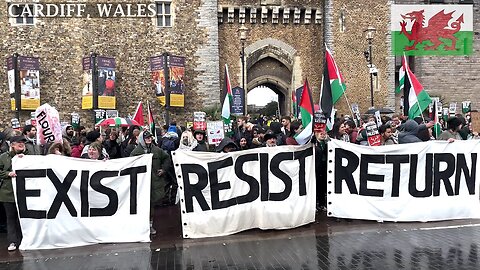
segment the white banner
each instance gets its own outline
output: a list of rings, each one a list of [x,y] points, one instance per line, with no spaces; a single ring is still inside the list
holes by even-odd
[[[173,156],[179,188],[182,213],[183,238],[195,238],[227,235],[253,228],[268,229],[284,229],[293,228],[313,222],[315,218],[316,191],[314,157],[312,144],[301,146],[283,146],[268,148],[259,148],[250,150],[228,153],[217,153],[182,151],[175,151]]]
[[[410,144],[369,147],[333,140],[328,143],[328,215],[333,217],[388,221],[430,221],[471,218],[480,218],[479,184],[476,180],[477,155],[480,150],[480,140],[458,141],[451,143],[444,141],[434,141]]]
[[[21,250],[59,248],[80,246],[99,243],[142,242],[150,242],[149,225],[151,169],[152,154],[104,161],[70,158],[56,155],[15,157],[12,161],[13,170],[18,174],[14,179],[13,184],[23,237],[20,247]]]

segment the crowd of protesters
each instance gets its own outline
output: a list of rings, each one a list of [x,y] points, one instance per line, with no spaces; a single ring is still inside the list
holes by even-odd
[[[254,120],[248,116],[237,117],[233,125],[233,133],[225,138],[216,146],[208,144],[206,131],[189,129],[179,126],[174,122],[155,130],[157,138],[148,129],[137,126],[118,128],[95,129],[87,131],[83,126],[76,130],[70,125],[63,126],[63,141],[45,145],[36,144],[36,127],[31,125],[24,126],[22,131],[6,128],[0,135],[0,178],[2,183],[0,187],[0,199],[3,203],[7,219],[8,251],[14,251],[22,239],[11,179],[16,176],[12,168],[11,160],[15,156],[53,154],[88,159],[103,160],[134,156],[149,153],[153,154],[151,197],[152,216],[154,206],[174,203],[177,187],[170,154],[174,150],[189,151],[206,151],[224,153],[252,149],[260,147],[273,147],[283,145],[297,145],[295,137],[303,128],[300,120],[285,115],[279,119],[260,116]],[[354,119],[348,116],[342,117],[334,120],[333,129],[328,132],[323,128],[314,128],[312,139],[316,154],[315,158],[317,189],[317,210],[326,210],[326,188],[327,152],[328,142],[331,138],[362,145],[369,145],[365,125],[370,122],[378,123],[374,116],[366,116],[361,119]],[[388,145],[421,142],[435,139],[432,130],[434,123],[421,117],[409,121],[397,114],[390,117],[384,116],[378,130],[381,136],[381,145]],[[478,133],[472,131],[468,116],[458,115],[450,118],[445,122],[441,121],[443,131],[436,139],[448,141],[474,139],[479,138]],[[156,233],[151,223],[151,234]]]

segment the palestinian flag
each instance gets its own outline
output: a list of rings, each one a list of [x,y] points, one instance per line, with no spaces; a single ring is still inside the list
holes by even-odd
[[[150,131],[153,135],[155,143],[156,141],[157,143],[157,137],[155,123],[154,118],[149,104],[147,101],[148,118],[148,124]]]
[[[138,104],[133,117],[132,119],[136,121],[142,126],[144,125],[143,109],[143,105],[141,100]]]
[[[298,144],[301,145],[305,144],[309,142],[313,133],[313,114],[314,108],[312,100],[311,92],[307,80],[305,80],[299,104],[299,113],[301,117],[302,124],[303,130],[298,134],[294,137]]]
[[[424,110],[428,108],[429,104],[431,103],[431,99],[427,92],[423,88],[423,87],[419,82],[416,77],[410,69],[405,55],[404,54],[402,62],[406,73],[404,89],[404,115],[408,115],[408,119],[413,119],[418,116],[421,116]]]
[[[223,91],[226,93],[225,98],[223,104],[222,111],[221,115],[224,123],[224,125],[230,125],[231,106],[233,102],[232,90],[230,82],[228,70],[228,66],[226,64],[225,67],[225,72],[224,87]]]
[[[292,91],[291,95],[292,101],[292,111],[293,115],[297,118],[298,117],[297,112],[297,106],[298,108],[297,102],[296,95],[295,91]]]
[[[441,124],[440,124],[439,120],[439,116],[438,105],[436,101],[435,101],[433,105],[433,112],[434,122],[433,131],[433,135],[436,139],[441,134],[442,130]]]
[[[399,84],[395,91],[396,94],[401,93],[403,91],[405,82],[405,72],[404,65],[403,63],[404,59],[402,56],[402,65],[399,70]]]
[[[320,104],[320,109],[325,116],[327,120],[327,130],[332,130],[335,114],[334,104],[337,103],[340,98],[344,93],[346,88],[345,82],[331,53],[329,49],[326,47],[324,70],[323,74],[321,91]]]
[[[401,55],[405,52],[408,55],[422,56],[427,55],[473,55],[474,28],[473,5],[391,5],[391,24],[392,48],[394,55]]]

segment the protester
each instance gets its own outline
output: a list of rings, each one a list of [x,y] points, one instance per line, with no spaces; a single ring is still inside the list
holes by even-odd
[[[50,145],[50,146],[48,149],[47,154],[53,154],[67,156],[71,156],[71,149],[70,144],[67,139],[63,138],[62,139],[62,143],[58,142],[56,142]]]
[[[216,150],[216,152],[221,153],[227,153],[231,152],[239,150],[238,149],[238,147],[234,141],[229,138],[224,138],[217,147]],[[245,139],[244,137],[243,139]]]
[[[270,130],[276,137],[276,141],[277,145],[285,145],[286,143],[286,136],[282,133],[281,128],[282,127],[281,123],[277,122],[271,122],[270,125]],[[266,142],[266,139],[265,140]]]
[[[327,182],[327,144],[329,139],[326,130],[319,128],[314,130],[314,134],[313,141],[315,148],[315,165],[316,169],[315,171],[316,175],[317,203],[317,210],[326,210],[326,206]]]
[[[251,148],[249,146],[246,138],[243,137],[240,139],[239,148],[238,150],[247,150]]]
[[[238,117],[237,120],[237,127],[234,129],[234,133],[233,138],[235,142],[235,143],[239,144],[239,142],[242,137],[246,138],[249,145],[251,144],[252,138],[253,137],[251,131],[248,130],[247,121],[246,117]]]
[[[82,136],[81,137],[77,137],[72,140],[71,155],[71,157],[80,158],[83,151],[84,146],[86,142],[86,138]]]
[[[71,125],[67,125],[62,128],[62,134],[63,138],[64,138],[71,144],[72,144],[74,136],[74,130],[72,126]]]
[[[187,130],[182,133],[179,146],[179,150],[183,150],[192,151],[197,145],[197,141],[194,137],[191,131]]]
[[[206,137],[205,139],[206,133],[204,130],[195,130],[193,134],[193,135],[197,142],[197,145],[194,149],[193,147],[193,151],[202,151],[206,152],[210,150],[209,149],[207,142],[206,144]]]
[[[356,143],[357,138],[358,134],[358,131],[354,121],[352,119],[348,118],[344,121],[345,132],[349,137],[349,142],[354,143]]]
[[[290,133],[291,123],[292,121],[290,116],[282,116],[281,119],[282,129],[281,127],[282,132],[285,136],[289,136],[291,132]]]
[[[332,133],[332,137],[336,139],[341,140],[346,142],[350,142],[350,138],[345,129],[344,121],[336,121],[333,126]]]
[[[23,154],[28,154],[25,147],[25,142],[28,140],[23,136],[14,136],[10,138],[10,151],[4,153],[0,155],[0,178],[2,181],[0,188],[0,202],[2,202],[5,209],[7,220],[7,239],[9,244],[8,251],[14,251],[20,243],[22,238],[22,233],[19,221],[12,184],[12,177],[16,177],[16,173],[12,169],[12,158],[15,156],[23,157]]]
[[[398,140],[399,144],[422,142],[417,136],[418,132],[418,123],[412,119],[408,119],[403,125],[403,130],[399,133]]]
[[[255,148],[262,147],[264,144],[264,139],[265,129],[260,126],[253,129],[253,137],[252,141],[251,148]]]
[[[130,156],[131,152],[136,148],[137,144],[137,137],[139,136],[140,132],[140,127],[135,125],[131,125],[128,130],[128,134],[125,141],[121,144],[122,156],[126,157]]]
[[[27,150],[30,155],[40,155],[42,154],[42,150],[41,146],[37,144],[36,137],[36,135],[37,131],[35,127],[31,125],[26,125],[23,129],[23,134],[25,137],[27,141],[26,140],[25,146]]]
[[[93,142],[99,142],[101,146],[102,144],[104,139],[100,132],[96,130],[95,130],[88,132],[86,137],[87,141],[82,151],[81,157],[83,158],[87,158],[88,154],[88,150],[90,146]],[[106,159],[109,159],[109,156],[105,148],[101,147],[101,151],[102,156]]]
[[[391,126],[388,124],[383,124],[385,125],[381,125],[378,130],[380,135],[381,135],[381,145],[392,145],[396,144],[396,143],[392,138],[393,135]]]
[[[301,126],[302,126],[300,121],[294,121],[290,123],[290,130],[287,138],[286,139],[286,145],[298,145],[298,143],[295,138],[295,136],[301,128]]]
[[[270,130],[268,130],[265,134],[264,136],[265,144],[264,146],[267,147],[273,147],[277,146],[277,134]]]
[[[117,141],[118,139],[118,135],[116,131],[110,131],[108,138],[104,141],[103,145],[105,149],[108,154],[110,159],[122,158],[121,152],[121,148]]]
[[[443,131],[437,139],[440,140],[446,140],[450,142],[452,142],[455,140],[462,140],[462,138],[460,134],[459,135],[459,130],[462,129],[463,124],[461,120],[456,117],[452,117],[447,120],[447,130]]]
[[[153,207],[160,204],[165,196],[165,189],[167,182],[165,178],[167,171],[169,171],[171,164],[170,156],[168,154],[153,143],[153,135],[147,130],[139,134],[138,139],[138,144],[136,148],[131,152],[131,156],[136,156],[144,154],[153,154],[152,160],[151,181],[151,195],[150,230],[151,234],[156,234],[156,231],[153,225]]]
[[[96,160],[106,160],[109,158],[103,155],[104,149],[102,143],[98,141],[97,141],[90,144],[89,145],[88,149],[87,156],[82,155],[82,158]]]

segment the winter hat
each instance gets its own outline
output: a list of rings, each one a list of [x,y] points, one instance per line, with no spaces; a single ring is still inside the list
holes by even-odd
[[[88,132],[86,136],[87,141],[92,142],[96,141],[101,135],[99,131],[94,130],[89,132]]]

